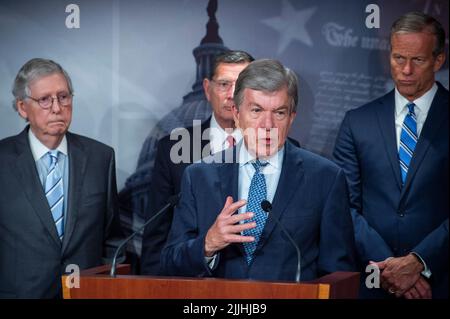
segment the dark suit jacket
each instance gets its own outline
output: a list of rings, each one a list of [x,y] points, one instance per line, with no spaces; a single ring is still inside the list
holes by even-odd
[[[168,275],[189,276],[205,276],[270,280],[284,280],[291,281],[295,279],[297,257],[295,249],[270,215],[267,221],[256,250],[252,264],[247,266],[243,244],[232,244],[220,251],[215,268],[211,271],[206,264],[204,258],[204,241],[207,232],[222,209],[227,196],[231,195],[236,200],[238,192],[238,173],[239,163],[196,163],[186,169],[183,177],[180,202],[175,211],[171,231],[161,257],[163,273]],[[302,280],[310,280],[327,273],[339,270],[347,271],[354,269],[354,240],[345,179],[343,171],[330,161],[294,146],[290,142],[286,142],[285,153],[282,170],[273,203],[273,214],[278,218],[300,247],[301,253]],[[235,148],[221,152],[226,158]]]
[[[346,173],[350,191],[352,214],[355,230],[355,238],[362,266],[365,267],[370,260],[379,261],[391,256],[403,256],[413,251],[418,253],[425,261],[433,273],[432,279],[433,297],[448,296],[448,220],[449,208],[448,185],[449,130],[448,113],[448,91],[438,83],[438,89],[421,132],[412,160],[404,187],[401,187],[401,176],[399,164],[395,128],[395,110],[394,91],[360,108],[347,112],[338,135],[333,157]]]
[[[158,143],[154,166],[152,176],[151,191],[149,195],[148,207],[145,212],[146,220],[152,217],[159,209],[165,205],[170,197],[179,193],[181,185],[181,181],[184,171],[189,165],[202,159],[202,154],[210,155],[209,141],[209,134],[205,134],[206,139],[202,139],[199,144],[200,148],[194,151],[193,144],[195,139],[199,139],[210,126],[211,117],[195,128],[195,136],[193,127],[185,128],[190,137],[189,162],[173,163],[170,157],[171,148],[181,140],[171,140],[170,135],[162,138]],[[148,275],[156,275],[160,274],[160,258],[161,252],[166,242],[173,216],[173,209],[168,209],[168,211],[149,224],[145,229],[142,242],[141,265],[141,274]],[[292,143],[299,147],[300,145],[296,140],[289,138]]]
[[[76,264],[82,269],[96,266],[102,264],[102,256],[106,256],[106,240],[120,234],[116,211],[117,193],[115,175],[114,152],[112,148],[91,139],[70,133],[66,134],[68,145],[69,166],[68,207],[66,218],[65,234],[62,243],[59,239],[29,145],[27,128],[18,135],[0,141],[0,298],[49,298],[60,297],[61,289],[61,277],[68,264]]]
[[[184,170],[192,163],[201,159],[199,153],[194,154],[192,146],[194,141],[193,126],[186,129],[189,134],[190,139],[189,162],[173,163],[170,157],[171,148],[180,140],[171,140],[169,135],[163,138],[158,142],[150,189],[148,206],[145,212],[146,220],[152,217],[159,209],[165,205],[170,197],[180,192],[181,180]],[[143,235],[141,259],[141,274],[148,275],[160,275],[160,255],[166,241],[172,221],[173,209],[168,209],[167,212],[161,215],[146,227]],[[199,130],[202,136],[204,131],[210,127],[210,118],[202,123]],[[201,147],[200,151],[209,145],[209,139],[201,140]]]

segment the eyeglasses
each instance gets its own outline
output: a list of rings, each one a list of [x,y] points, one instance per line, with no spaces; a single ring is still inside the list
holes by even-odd
[[[217,81],[215,80],[211,80],[216,86],[218,90],[222,92],[226,92],[230,90],[233,87],[234,83],[229,81],[221,80]]]
[[[37,102],[42,109],[48,109],[52,107],[53,103],[54,100],[57,99],[60,106],[67,106],[71,104],[72,100],[73,94],[66,92],[61,92],[56,95],[56,97],[53,97],[49,95],[37,99],[30,96],[26,95],[27,98],[29,98],[34,101]]]

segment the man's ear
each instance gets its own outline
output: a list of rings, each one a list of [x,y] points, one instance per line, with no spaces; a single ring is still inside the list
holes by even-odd
[[[236,106],[237,105],[233,105],[232,108],[232,112],[235,125],[236,128],[240,128],[239,123],[239,111]]]
[[[209,79],[208,78],[204,78],[203,81],[203,85],[204,93],[208,101],[210,101],[210,92],[209,94],[210,86],[211,84]]]
[[[435,71],[433,72],[438,72],[440,68],[441,68],[445,61],[445,53],[441,53],[435,58],[433,70]]]
[[[22,118],[26,119],[28,118],[27,113],[27,108],[23,100],[16,99],[16,107],[19,114]]]
[[[290,117],[290,121],[289,126],[290,128],[295,119],[297,114],[296,112],[291,112]]]

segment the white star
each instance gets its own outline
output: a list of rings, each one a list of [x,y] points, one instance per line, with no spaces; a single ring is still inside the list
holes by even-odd
[[[304,10],[296,11],[289,2],[288,0],[283,0],[281,16],[274,17],[263,20],[262,22],[280,33],[280,40],[277,52],[279,56],[284,51],[293,40],[297,40],[309,46],[313,46],[311,39],[305,27],[305,25],[317,9],[317,7],[312,7]]]

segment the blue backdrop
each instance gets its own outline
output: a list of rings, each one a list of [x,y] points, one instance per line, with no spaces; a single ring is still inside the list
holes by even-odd
[[[36,57],[50,58],[60,63],[71,75],[75,90],[74,115],[71,130],[97,139],[113,146],[116,151],[119,187],[122,191],[122,198],[138,216],[145,203],[145,193],[151,180],[152,158],[156,139],[177,125],[184,125],[194,118],[206,118],[210,109],[201,96],[192,96],[193,87],[197,78],[197,65],[193,53],[206,33],[208,0],[130,0],[78,0],[74,2],[56,0],[29,1],[1,0],[0,5],[0,139],[18,133],[26,124],[12,108],[11,84],[18,70],[28,59]],[[380,0],[376,1],[346,0],[280,0],[219,0],[216,16],[223,45],[229,48],[246,50],[257,58],[276,58],[295,71],[300,79],[298,114],[291,135],[299,140],[303,147],[326,156],[330,155],[338,127],[345,111],[358,106],[383,94],[392,88],[388,64],[389,29],[393,21],[403,13],[414,10],[427,12],[441,21],[448,34],[448,0]],[[66,28],[66,6],[75,2],[80,11],[80,28]],[[368,28],[366,6],[376,4],[379,8],[379,28]],[[448,61],[437,77],[448,88]],[[131,215],[125,220],[130,229],[140,225],[140,217]],[[139,252],[139,242],[134,249]],[[448,54],[448,35],[446,49]]]

